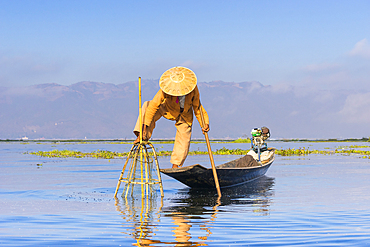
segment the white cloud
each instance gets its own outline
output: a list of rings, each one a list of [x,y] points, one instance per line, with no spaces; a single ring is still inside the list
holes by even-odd
[[[291,84],[285,83],[278,83],[280,84],[276,84],[269,87],[265,87],[265,89],[270,91],[274,93],[285,93],[293,91],[295,88]]]
[[[370,58],[370,45],[367,39],[366,38],[356,43],[354,47],[349,53],[350,56],[358,56],[368,58]]]
[[[370,70],[370,44],[366,38],[356,43],[351,51],[341,54],[336,58],[329,58],[330,62],[317,63],[309,64],[301,68],[297,73],[296,81],[300,82],[303,85],[308,88],[311,87],[319,89],[334,90],[342,89],[355,90],[368,90],[369,86]],[[293,84],[295,83],[289,82]]]
[[[348,83],[352,81],[350,74],[347,67],[343,66],[344,67],[334,64],[330,65],[328,64],[322,65],[319,64],[315,65],[311,65],[307,67],[303,70],[302,78],[300,79],[301,83],[307,87],[311,87],[321,89],[333,89],[348,88]]]
[[[49,62],[41,58],[36,56],[26,55],[19,56],[13,55],[6,55],[0,53],[0,85],[7,86],[14,86],[36,84],[46,83],[53,82],[55,77],[60,73],[61,67],[59,63],[53,62]]]
[[[41,97],[43,96],[43,90],[40,88],[35,87],[33,86],[21,87],[17,86],[19,87],[13,87],[5,88],[5,90],[1,92],[1,94],[0,95],[5,96],[29,96],[29,95]]]
[[[194,70],[195,69],[200,69],[206,66],[205,65],[205,64],[197,62],[191,61],[192,60],[187,60],[180,64],[182,66],[184,66]],[[174,66],[176,66],[175,64]]]
[[[343,121],[350,123],[370,124],[370,92],[366,92],[368,93],[364,93],[352,94],[348,96],[342,109],[339,113],[342,117]]]
[[[337,64],[323,63],[321,64],[311,64],[304,67],[303,70],[309,72],[315,72],[330,71],[337,70],[341,68],[341,65]]]

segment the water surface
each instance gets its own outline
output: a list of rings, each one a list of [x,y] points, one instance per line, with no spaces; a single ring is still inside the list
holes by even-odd
[[[128,151],[132,145],[99,143],[91,144],[77,144],[31,143],[27,144],[2,142],[0,149],[0,246],[56,246],[60,245],[99,246],[278,246],[295,245],[322,246],[359,246],[370,245],[370,194],[369,190],[370,160],[354,155],[317,155],[285,157],[277,156],[275,161],[264,177],[241,186],[222,190],[223,196],[218,202],[215,191],[194,190],[162,174],[165,197],[161,199],[159,191],[150,197],[143,199],[139,196],[114,199],[113,194],[125,159],[108,160],[89,158],[80,159],[70,158],[46,158],[25,154],[25,152],[69,149],[87,152],[97,150]],[[294,143],[272,142],[268,145],[280,148],[303,148],[328,150],[347,145],[368,145],[368,143]],[[209,156],[189,156],[185,165],[200,164],[209,167]],[[249,149],[249,144],[226,144],[218,143],[212,145],[213,151],[222,147]],[[238,158],[238,156],[214,156],[217,165]],[[159,157],[160,168],[170,168],[169,157]],[[171,150],[172,144],[155,144],[156,148],[164,150]],[[205,144],[191,144],[193,150],[206,150]]]

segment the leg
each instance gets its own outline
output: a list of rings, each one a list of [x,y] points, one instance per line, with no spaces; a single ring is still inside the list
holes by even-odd
[[[175,125],[177,129],[174,146],[170,161],[173,165],[173,168],[181,167],[184,163],[189,151],[190,143],[191,139],[192,127],[188,125],[182,117],[179,117],[181,118],[177,121]]]

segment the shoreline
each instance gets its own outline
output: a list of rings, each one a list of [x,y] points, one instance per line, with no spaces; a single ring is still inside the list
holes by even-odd
[[[93,139],[89,140],[83,139],[30,139],[26,140],[20,139],[0,139],[0,142],[7,142],[36,143],[40,142],[49,143],[59,143],[68,142],[85,144],[94,143],[101,143],[108,142],[114,144],[114,143],[119,144],[131,144],[135,139]],[[370,138],[362,137],[364,138],[353,138],[339,139],[335,138],[323,139],[269,139],[268,142],[370,142]],[[250,143],[250,139],[246,138],[239,138],[237,139],[210,139],[210,142],[219,143]],[[151,142],[156,143],[174,143],[174,139],[152,139]],[[205,139],[192,139],[190,143],[201,143],[206,142]]]

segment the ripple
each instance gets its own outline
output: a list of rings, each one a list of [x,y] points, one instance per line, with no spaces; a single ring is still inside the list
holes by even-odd
[[[158,194],[144,200],[137,196],[115,200],[113,195],[123,163],[118,161],[111,162],[93,159],[76,160],[72,159],[57,160],[37,158],[23,154],[21,144],[11,144],[5,149],[0,150],[0,226],[0,246],[57,246],[61,245],[76,246],[176,246],[292,246],[297,245],[320,246],[362,246],[370,244],[370,199],[368,195],[370,166],[369,161],[353,157],[311,156],[307,159],[277,159],[264,177],[241,186],[222,190],[223,196],[218,200],[216,191],[196,189],[191,189],[166,176],[162,176],[165,196],[162,200]],[[189,157],[187,163],[208,162],[208,157]],[[170,166],[168,156],[159,160],[162,167]],[[226,162],[234,157],[214,157],[218,163]],[[41,145],[27,145],[27,151],[36,151]],[[99,144],[92,146],[84,146],[86,150],[99,149]],[[286,147],[295,143],[281,143]],[[41,163],[43,167],[37,168],[36,164]],[[115,145],[115,149],[119,150],[119,145]]]

